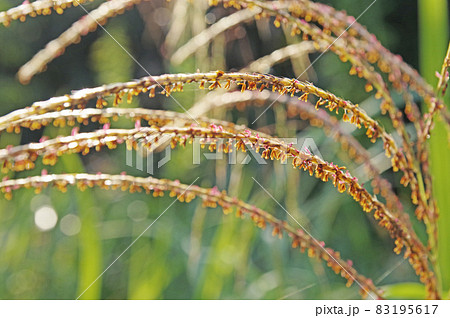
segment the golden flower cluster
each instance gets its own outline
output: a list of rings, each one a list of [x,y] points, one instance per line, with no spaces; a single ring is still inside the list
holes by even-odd
[[[34,17],[38,15],[50,15],[53,11],[61,15],[65,9],[72,6],[77,6],[86,2],[88,0],[39,0],[32,2],[26,0],[20,5],[0,13],[0,22],[5,26],[10,26],[11,21],[18,20],[24,22],[27,16]]]

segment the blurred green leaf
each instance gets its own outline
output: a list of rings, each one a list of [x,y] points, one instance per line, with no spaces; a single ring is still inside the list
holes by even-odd
[[[81,295],[80,299],[100,299],[101,293],[102,280],[100,276],[102,272],[102,249],[100,240],[100,236],[97,229],[98,219],[95,212],[96,203],[90,188],[83,191],[74,188],[77,201],[78,211],[81,221],[81,229],[79,235],[79,272],[77,297]],[[85,171],[83,165],[79,156],[75,154],[62,156],[61,161],[68,172],[74,171],[81,172]]]
[[[393,284],[380,287],[385,291],[384,295],[386,299],[408,299],[417,300],[424,299],[426,296],[425,288],[423,284],[417,283],[401,283],[397,284]]]
[[[439,240],[438,255],[438,261],[441,271],[440,275],[443,289],[447,291],[450,287],[450,250],[447,245],[450,240],[450,233],[448,230],[450,227],[450,197],[448,193],[450,186],[450,169],[447,168],[450,161],[450,149],[448,146],[447,131],[444,123],[439,120],[435,120],[435,126],[431,133],[430,144],[430,165],[433,182],[433,187],[434,195],[437,200],[440,213],[440,217],[438,221]],[[440,71],[446,52],[449,40],[448,5],[446,0],[419,0],[419,11],[420,63],[421,73],[430,84],[436,87],[437,79],[434,72]],[[446,98],[446,104],[449,105],[449,98]]]

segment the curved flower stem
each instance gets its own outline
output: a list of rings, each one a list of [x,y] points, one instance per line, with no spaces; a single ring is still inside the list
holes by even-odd
[[[386,198],[387,206],[390,211],[397,211],[399,215],[406,219],[409,219],[408,215],[404,212],[403,207],[399,199],[392,189],[392,185],[385,179],[380,176],[380,171],[371,162],[370,154],[360,143],[360,142],[349,133],[343,129],[338,120],[322,109],[315,109],[314,105],[299,100],[288,95],[279,96],[278,94],[266,91],[260,92],[247,91],[243,93],[238,92],[220,93],[212,92],[203,98],[191,107],[189,111],[192,116],[203,116],[214,109],[222,107],[235,107],[241,111],[246,107],[251,106],[263,107],[268,102],[275,102],[285,104],[287,115],[290,119],[298,116],[303,120],[307,120],[313,126],[323,128],[326,134],[331,135],[335,140],[339,142],[344,150],[349,153],[350,157],[360,163],[364,164],[367,168],[367,172],[369,176],[374,178],[373,187],[377,194],[379,193]]]
[[[64,9],[71,7],[73,5],[74,7],[86,2],[88,0],[37,0],[32,2],[26,1],[22,4],[0,13],[0,21],[4,26],[8,26],[14,20],[19,20],[23,23],[25,21],[27,16],[34,17],[38,15],[48,15],[52,13],[52,8],[57,14],[62,14]]]
[[[198,197],[203,201],[203,205],[209,207],[221,206],[225,214],[230,214],[235,207],[238,218],[248,214],[252,221],[260,228],[264,228],[268,225],[273,227],[273,234],[281,238],[284,232],[292,239],[292,248],[298,248],[303,252],[308,249],[308,256],[315,257],[323,261],[336,273],[347,279],[347,287],[351,286],[354,281],[359,285],[361,295],[365,297],[371,293],[382,299],[382,291],[375,287],[372,281],[360,274],[355,270],[351,261],[345,261],[340,257],[340,253],[329,248],[301,229],[296,229],[284,221],[279,220],[269,213],[238,199],[228,196],[225,191],[219,191],[216,187],[209,189],[199,187],[195,185],[189,186],[176,181],[155,178],[151,177],[143,178],[124,175],[84,174],[57,174],[29,177],[21,179],[6,180],[0,181],[0,188],[3,193],[8,193],[19,188],[33,188],[39,191],[46,186],[53,186],[64,192],[68,185],[75,186],[82,190],[96,186],[106,189],[119,189],[123,191],[139,192],[143,190],[147,193],[153,192],[153,197],[161,197],[166,192],[170,192],[171,197],[176,197],[181,202],[189,202]]]
[[[172,64],[179,65],[198,50],[198,48],[202,47],[208,43],[220,34],[229,29],[244,22],[249,21],[254,19],[255,14],[255,10],[242,10],[223,18],[212,25],[211,26],[190,39],[189,41],[174,52],[170,60]]]
[[[282,62],[288,59],[295,58],[299,56],[303,56],[317,51],[312,41],[303,41],[303,42],[291,44],[274,51],[269,54],[262,57],[252,62],[247,66],[240,70],[243,72],[249,72],[251,71],[261,73],[265,73],[274,65]]]
[[[100,109],[93,108],[81,109],[68,109],[36,115],[33,115],[11,122],[6,131],[20,133],[21,127],[28,128],[32,130],[40,129],[52,123],[55,126],[73,126],[77,123],[87,125],[89,121],[104,124],[108,124],[112,121],[117,121],[119,117],[125,117],[137,123],[143,120],[150,126],[162,126],[171,124],[182,127],[197,124],[204,127],[208,127],[211,125],[220,125],[232,130],[244,130],[245,126],[221,120],[212,119],[205,117],[198,117],[195,122],[188,114],[156,109],[134,108],[119,108],[115,107]]]
[[[144,0],[111,0],[103,3],[96,9],[93,10],[86,15],[82,17],[77,21],[57,38],[48,43],[45,48],[34,55],[33,58],[20,68],[17,75],[21,83],[24,84],[28,83],[34,75],[43,71],[52,60],[64,53],[64,50],[69,46],[80,41],[81,37],[97,29],[98,25],[103,25],[110,18],[122,13],[127,9],[143,1]],[[74,4],[81,1],[73,1]]]

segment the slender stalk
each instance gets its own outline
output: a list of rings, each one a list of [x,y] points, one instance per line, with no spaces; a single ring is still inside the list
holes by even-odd
[[[447,191],[450,187],[450,171],[447,164],[450,160],[450,151],[447,140],[445,124],[438,121],[434,123],[434,128],[429,141],[425,144],[429,145],[430,155],[429,159],[433,185],[433,191],[437,201],[437,206],[440,212],[439,220],[434,219],[433,224],[438,221],[438,238],[439,242],[435,242],[431,252],[438,261],[436,265],[436,273],[444,291],[450,289],[450,273],[446,269],[450,268],[450,252],[448,248],[444,243],[449,241],[448,227],[450,223],[450,217],[448,211],[450,211],[450,198]],[[448,5],[446,0],[418,0],[419,10],[419,38],[420,66],[423,76],[432,84],[437,82],[435,74],[441,67],[441,62],[445,55],[445,51],[448,43]],[[426,104],[430,105],[428,112],[433,114],[444,105],[435,97]],[[420,143],[424,143],[428,139],[433,115],[428,115],[425,130],[421,136]],[[434,227],[430,231],[436,232],[436,225],[431,225]]]

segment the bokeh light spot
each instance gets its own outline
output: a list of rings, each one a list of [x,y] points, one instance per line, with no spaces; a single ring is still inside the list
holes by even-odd
[[[35,225],[42,231],[46,231],[50,230],[55,227],[56,223],[57,223],[58,217],[55,211],[51,206],[45,205],[41,207],[35,212],[34,221],[35,219]]]
[[[144,220],[147,217],[148,213],[148,208],[147,204],[143,201],[139,200],[135,200],[128,205],[127,212],[128,216],[134,221],[136,222]]]
[[[68,236],[71,236],[76,235],[80,232],[81,228],[81,223],[80,218],[76,215],[72,214],[68,214],[61,219],[60,224],[60,229],[62,233]]]

